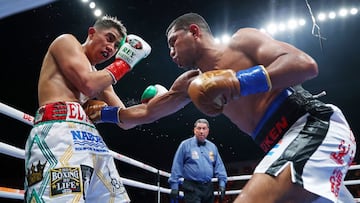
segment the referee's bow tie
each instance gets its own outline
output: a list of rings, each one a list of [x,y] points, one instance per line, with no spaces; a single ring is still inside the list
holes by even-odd
[[[204,141],[204,142],[199,141],[197,142],[198,146],[203,146],[207,143]]]

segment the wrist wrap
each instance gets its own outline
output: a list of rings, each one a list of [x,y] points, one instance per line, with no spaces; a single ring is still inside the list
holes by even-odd
[[[119,119],[118,115],[119,107],[109,106],[105,106],[107,107],[102,108],[101,113],[101,122],[114,123],[119,123]]]
[[[120,59],[115,59],[115,61],[104,69],[107,70],[111,76],[113,80],[113,84],[114,84],[121,78],[129,71],[130,71],[130,67],[127,63]]]
[[[250,94],[254,94],[264,92],[271,90],[272,86],[270,78],[265,68],[261,65],[257,65],[248,69],[239,71],[236,73],[236,77],[237,77],[240,83],[240,95],[245,96]]]

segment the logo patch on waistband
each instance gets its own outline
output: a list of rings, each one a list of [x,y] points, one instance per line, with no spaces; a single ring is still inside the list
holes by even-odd
[[[61,167],[63,168],[59,168],[51,169],[50,171],[51,183],[50,181],[51,187],[51,196],[74,193],[81,193],[82,191],[81,181],[80,174],[80,168],[76,167]]]

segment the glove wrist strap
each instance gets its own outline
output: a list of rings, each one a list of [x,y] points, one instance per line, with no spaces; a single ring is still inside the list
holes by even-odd
[[[127,63],[122,60],[118,58],[114,60],[114,62],[105,68],[106,71],[108,71],[113,80],[113,84],[117,84],[115,83],[121,78],[128,72],[130,71],[130,67]]]
[[[119,123],[119,118],[118,113],[120,108],[119,107],[107,106],[103,108],[102,107],[101,114],[101,120],[102,122],[115,123]]]
[[[272,87],[271,81],[267,71],[262,65],[258,65],[248,69],[239,71],[236,73],[236,77],[237,77],[240,83],[240,87],[241,95],[244,96],[251,94],[253,94],[270,91]]]

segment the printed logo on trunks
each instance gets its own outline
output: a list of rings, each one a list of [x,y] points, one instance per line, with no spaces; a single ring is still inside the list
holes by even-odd
[[[50,171],[51,183],[50,181],[51,187],[51,196],[74,193],[81,193],[81,187],[80,168],[76,167],[61,167],[63,168],[59,168],[51,169]]]
[[[283,135],[286,130],[288,129],[289,125],[287,118],[284,116],[282,116],[280,120],[275,123],[274,127],[271,128],[266,134],[264,140],[260,143],[260,147],[262,148],[264,152],[268,152],[271,148],[275,142],[277,142],[279,138]]]
[[[36,164],[32,163],[31,168],[27,168],[27,176],[26,174],[27,182],[28,186],[31,186],[39,182],[43,179],[43,173],[45,166],[47,162],[46,162],[43,164],[42,165],[39,159],[39,162]]]
[[[351,147],[350,148],[350,144],[349,143],[346,147],[345,142],[343,139],[340,144],[338,146],[339,152],[332,152],[330,156],[336,163],[341,165],[345,162],[344,157],[345,156],[348,154]],[[355,152],[351,151],[351,155],[352,154]]]
[[[282,140],[279,140],[277,144],[275,144],[273,148],[267,153],[267,156],[272,156],[275,152],[280,146],[282,142]]]
[[[76,103],[68,103],[67,106],[68,110],[67,115],[67,119],[69,120],[73,120],[78,121],[76,120],[83,121],[87,122],[87,118],[86,114],[83,110],[80,104]]]
[[[331,191],[336,197],[338,197],[340,189],[341,183],[343,179],[343,175],[341,171],[342,170],[336,169],[333,171],[333,175],[330,177]]]
[[[85,201],[86,197],[87,193],[86,193],[90,185],[91,179],[93,172],[93,168],[89,166],[84,165],[80,165],[82,174],[83,192],[83,198]]]
[[[75,131],[73,130],[69,132],[71,132],[73,139],[74,147],[75,151],[89,151],[97,153],[106,153],[109,151],[101,136],[93,134],[93,133],[86,131]]]
[[[117,194],[124,194],[126,193],[125,188],[123,185],[122,181],[118,178],[113,178],[109,172],[109,176],[111,180],[111,182],[110,182],[112,186],[112,193]]]

